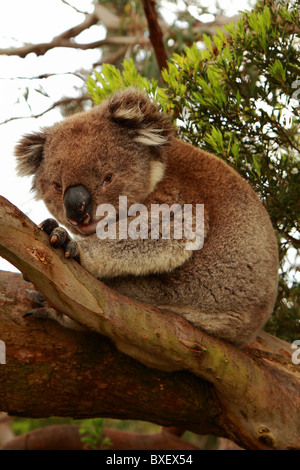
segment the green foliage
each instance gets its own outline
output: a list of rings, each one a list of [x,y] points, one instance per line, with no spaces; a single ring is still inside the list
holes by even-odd
[[[260,0],[252,11],[243,13],[238,23],[224,26],[225,32],[220,30],[212,38],[204,34],[203,41],[186,48],[182,54],[174,54],[168,65],[168,69],[163,71],[164,88],[160,88],[155,80],[148,80],[137,73],[133,61],[125,62],[122,73],[111,65],[104,65],[101,73],[95,73],[95,79],[89,78],[87,86],[90,94],[96,104],[113,92],[128,86],[136,86],[155,98],[174,122],[182,139],[218,155],[245,177],[254,188],[269,212],[274,227],[277,231],[280,250],[281,272],[279,296],[274,316],[270,324],[271,332],[283,335],[287,322],[291,330],[291,339],[300,328],[299,286],[296,281],[297,271],[296,251],[299,247],[300,193],[299,187],[300,165],[300,137],[299,133],[300,81],[299,0],[292,2],[284,0]],[[287,256],[292,251],[295,261],[287,261]]]
[[[141,90],[146,91],[149,95],[154,97],[156,95],[157,85],[157,81],[153,79],[152,80],[148,80],[137,72],[136,68],[132,59],[128,61],[123,61],[123,73],[113,65],[107,64],[103,65],[101,73],[94,71],[95,78],[89,76],[87,80],[87,90],[95,104],[99,104],[102,100],[106,98],[115,91],[124,89],[130,86],[133,86]]]
[[[79,432],[81,435],[81,440],[89,449],[96,450],[103,450],[108,449],[111,444],[110,438],[104,438],[103,436],[104,420],[101,418],[97,418],[95,419],[85,420],[81,425]]]
[[[73,424],[74,420],[71,418],[60,418],[56,417],[44,418],[28,418],[14,417],[12,423],[12,429],[15,436],[20,436],[18,435],[26,434],[34,430],[48,426],[56,424]]]

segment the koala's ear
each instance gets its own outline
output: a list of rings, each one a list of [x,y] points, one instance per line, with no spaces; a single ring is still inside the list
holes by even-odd
[[[108,108],[111,118],[117,123],[124,127],[128,128],[132,133],[135,141],[148,146],[159,146],[167,144],[170,138],[174,133],[174,129],[167,115],[160,111],[158,105],[152,102],[146,94],[134,88],[129,88],[124,91],[117,93],[110,98],[108,104]]]
[[[15,155],[17,159],[17,172],[19,176],[29,176],[35,174],[43,158],[43,150],[47,135],[45,131],[41,131],[35,133],[24,135],[15,148]]]

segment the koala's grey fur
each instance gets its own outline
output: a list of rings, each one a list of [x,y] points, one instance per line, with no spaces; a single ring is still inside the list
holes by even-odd
[[[80,263],[94,275],[122,294],[177,313],[205,332],[240,346],[251,343],[272,312],[277,293],[278,259],[277,244],[268,214],[247,182],[222,160],[174,137],[168,118],[142,93],[132,88],[116,94],[100,105],[87,112],[77,114],[38,133],[24,136],[16,148],[20,175],[34,175],[33,185],[38,197],[42,199],[55,218],[79,237]],[[100,240],[95,233],[96,209],[99,204],[109,203],[118,208],[119,195],[127,195],[129,206],[134,203],[142,203],[150,210],[150,204],[204,204],[205,216],[205,238],[203,248],[195,251],[185,249],[186,240],[147,239]],[[68,224],[63,199],[66,188],[82,184],[91,195],[93,216],[89,224],[81,228]],[[112,175],[111,183],[103,184],[106,174]],[[142,360],[139,352],[136,357]]]

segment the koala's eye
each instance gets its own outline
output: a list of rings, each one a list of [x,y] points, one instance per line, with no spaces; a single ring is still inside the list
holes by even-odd
[[[105,177],[103,181],[103,186],[110,184],[112,180],[112,176],[114,176],[110,173],[108,173]]]
[[[59,192],[62,192],[62,186],[58,183],[54,182],[53,185],[55,189]]]

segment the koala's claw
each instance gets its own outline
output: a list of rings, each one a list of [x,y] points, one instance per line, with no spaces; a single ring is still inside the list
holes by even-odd
[[[48,218],[40,224],[38,226],[41,230],[45,231],[49,236],[51,245],[55,248],[63,248],[66,258],[72,258],[79,262],[79,248],[77,242],[69,238],[68,232],[64,228],[60,227],[55,219]]]
[[[68,240],[65,247],[65,257],[68,258],[79,258],[79,251],[77,242],[76,242],[73,240]]]
[[[63,247],[63,246],[67,241],[69,238],[68,234],[65,229],[64,229],[60,227],[57,227],[51,232],[50,237],[50,243],[51,243],[53,247],[57,248],[58,247]]]
[[[23,318],[31,317],[36,318],[53,318],[54,312],[56,312],[53,308],[49,307],[45,299],[42,294],[38,291],[26,289],[27,298],[29,299],[31,303],[39,305],[39,307],[35,308],[34,307],[31,311],[24,313]]]
[[[56,220],[51,218],[48,218],[38,225],[39,228],[44,231],[49,235],[51,235],[52,231],[59,226]]]
[[[46,301],[43,295],[38,291],[26,289],[27,298],[33,303],[44,306],[44,305]]]
[[[38,308],[32,309],[31,311],[27,312],[23,315],[23,318],[30,317],[32,317],[38,319],[53,319],[54,311],[56,315],[56,310],[50,307],[40,307]]]

